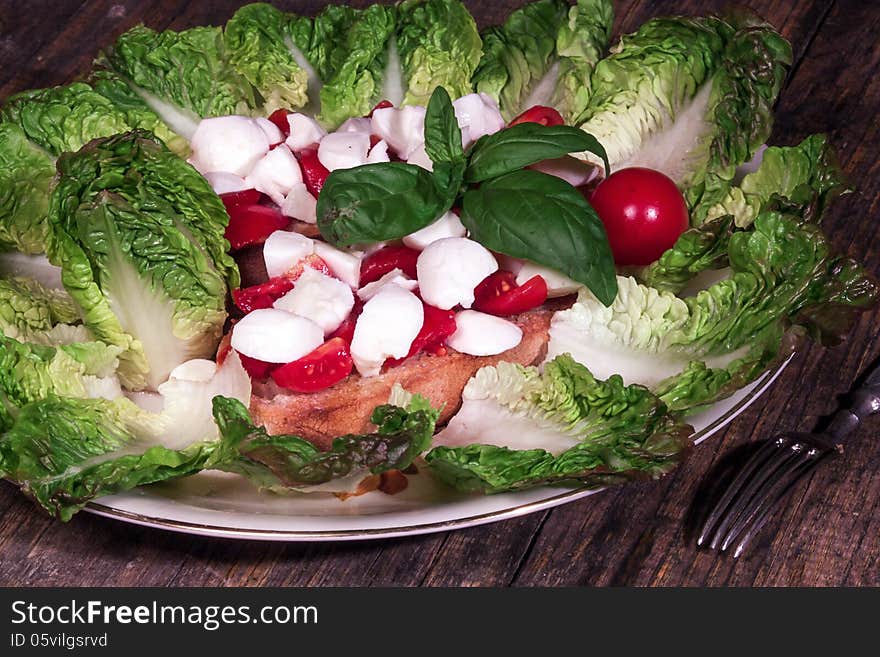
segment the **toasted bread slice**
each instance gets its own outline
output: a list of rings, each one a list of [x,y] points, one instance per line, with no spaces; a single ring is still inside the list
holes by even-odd
[[[449,350],[448,354],[441,356],[421,354],[375,377],[363,378],[356,374],[326,390],[309,394],[290,393],[271,382],[255,382],[250,408],[254,421],[272,434],[294,434],[309,440],[320,449],[329,449],[335,437],[351,433],[362,433],[370,430],[369,418],[374,408],[387,402],[393,385],[399,382],[408,392],[418,393],[428,398],[435,407],[442,408],[439,423],[445,423],[460,408],[462,391],[470,378],[482,367],[505,361],[528,365],[538,362],[546,353],[551,315],[559,307],[558,303],[523,313],[514,320],[523,331],[523,339],[515,348],[494,356],[476,357]]]

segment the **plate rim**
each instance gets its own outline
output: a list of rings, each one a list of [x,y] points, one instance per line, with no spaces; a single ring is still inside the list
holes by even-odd
[[[305,530],[250,528],[238,528],[151,516],[105,505],[95,501],[88,503],[84,510],[94,515],[113,519],[132,524],[184,534],[245,540],[300,542],[373,540],[426,534],[465,528],[519,517],[581,499],[602,491],[608,487],[593,488],[577,487],[553,496],[498,510],[446,520],[396,527],[363,529]],[[792,353],[774,370],[768,370],[756,379],[751,390],[724,414],[693,435],[692,445],[698,445],[723,428],[745,410],[771,386],[787,367],[796,354]]]

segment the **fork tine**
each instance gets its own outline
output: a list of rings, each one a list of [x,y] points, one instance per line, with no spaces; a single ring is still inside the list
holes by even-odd
[[[748,460],[732,481],[707,517],[697,540],[697,545],[702,546],[706,541],[738,492],[748,481],[754,471],[764,463],[771,454],[775,453],[778,440],[774,439],[767,442],[758,449]]]
[[[790,449],[794,440],[787,436],[782,436],[772,441],[775,448],[773,452],[752,475],[747,483],[737,494],[731,505],[726,511],[714,534],[710,545],[711,549],[719,549],[721,543],[732,525],[736,524],[755,493],[771,477],[790,460],[798,454]]]
[[[719,548],[724,552],[744,529],[746,529],[769,500],[775,500],[778,495],[797,480],[799,475],[798,470],[811,460],[810,449],[802,443],[797,442],[788,448],[789,452],[778,468],[763,481],[760,486],[747,498],[742,499],[741,509],[736,520],[725,534]]]
[[[799,480],[813,469],[822,459],[823,455],[808,461],[800,466],[784,483],[777,486],[777,491],[772,494],[768,493],[764,498],[765,502],[758,511],[754,520],[742,536],[734,551],[733,557],[738,558],[752,538],[757,535],[769,519],[780,501]]]

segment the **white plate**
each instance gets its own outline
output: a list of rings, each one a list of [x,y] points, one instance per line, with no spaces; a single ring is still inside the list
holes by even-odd
[[[487,496],[458,493],[436,482],[424,471],[409,477],[409,486],[401,493],[389,495],[377,491],[343,501],[329,494],[279,496],[259,493],[243,478],[214,471],[102,498],[86,507],[89,512],[137,524],[191,534],[257,540],[298,541],[374,539],[428,533],[477,525],[519,516],[583,498],[602,489],[544,487],[520,492]],[[776,370],[766,373],[755,382],[708,410],[688,419],[695,429],[694,440],[697,444],[720,430],[762,394],[782,372],[789,359]]]

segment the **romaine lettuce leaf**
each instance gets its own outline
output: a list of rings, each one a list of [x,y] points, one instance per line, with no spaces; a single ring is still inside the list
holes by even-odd
[[[548,358],[567,352],[601,377],[620,372],[626,382],[643,384],[656,391],[670,391],[692,361],[700,361],[709,369],[741,372],[753,362],[765,363],[779,352],[785,329],[791,325],[825,343],[833,343],[843,335],[858,311],[876,302],[880,290],[876,281],[851,259],[834,255],[819,228],[796,217],[769,211],[756,216],[753,230],[733,233],[729,241],[730,276],[693,296],[682,300],[671,293],[644,286],[631,277],[618,277],[619,294],[612,305],[606,308],[587,291],[582,291],[573,307],[555,314],[551,323]],[[665,394],[672,410],[687,411],[693,404],[714,402],[722,393],[707,388],[708,399],[692,393],[683,407]],[[764,368],[752,366],[751,372],[756,376]],[[775,337],[777,344],[768,344],[769,337]],[[685,399],[679,390],[674,398]]]
[[[79,311],[76,305],[67,293],[62,290],[48,289],[34,280],[22,277],[0,278],[0,333],[8,337],[27,342],[39,342],[48,345],[47,334],[58,324],[74,324],[80,321]]]
[[[188,112],[191,117],[203,118],[235,114],[250,114],[258,106],[252,85],[232,67],[225,49],[221,27],[197,27],[179,32],[168,30],[160,33],[144,26],[136,26],[123,34],[97,61],[99,65],[113,71],[126,80],[156,111],[153,100],[179,111]],[[166,120],[177,133],[184,134],[171,122]]]
[[[479,62],[482,52],[482,43],[474,20],[464,5],[458,0],[405,0],[398,5],[396,45],[402,67],[404,96],[403,104],[427,105],[431,95],[436,87],[443,86],[449,94],[454,99],[472,92],[471,78]]]
[[[498,102],[502,115],[508,121],[533,105],[549,105],[560,111],[569,124],[575,123],[585,109],[588,100],[592,70],[607,45],[613,17],[612,3],[608,0],[579,0],[573,7],[563,0],[540,0],[526,5],[510,14],[503,25],[490,28],[482,33],[483,55],[473,77],[474,90],[487,94]]]
[[[49,194],[55,174],[54,160],[49,153],[30,141],[19,126],[8,122],[0,122],[0,250],[16,249],[26,254],[39,254],[45,251],[48,234],[47,212]]]
[[[58,160],[60,179],[50,201],[50,220],[53,232],[51,260],[62,267],[62,283],[81,309],[85,324],[99,340],[122,347],[120,377],[130,389],[156,388],[176,366],[188,360],[213,356],[226,320],[225,304],[228,280],[236,268],[224,251],[223,229],[228,217],[207,183],[186,164],[143,133],[135,132],[95,141],[77,153],[66,154]]]
[[[330,31],[332,48],[317,46],[309,53],[318,60],[318,70],[325,72],[324,83],[320,90],[320,119],[329,126],[337,126],[349,117],[367,115],[372,107],[380,100],[390,39],[394,36],[396,12],[394,6],[375,4],[364,10],[355,10],[348,7],[327,7],[315,20],[315,31],[313,42]]]
[[[123,395],[118,380],[113,373],[120,349],[97,342],[60,347],[53,347],[23,342],[0,335],[0,431],[7,430],[12,424],[20,408],[31,402],[55,395],[77,398],[115,398]]]
[[[564,354],[545,364],[543,375],[535,368],[503,362],[493,367],[482,367],[464,389],[462,409],[435,439],[435,446],[425,457],[433,473],[445,482],[461,490],[493,493],[553,483],[601,485],[639,476],[661,476],[678,464],[693,429],[672,417],[662,402],[642,386],[625,386],[620,376],[614,375],[606,381],[597,380],[588,369]]]
[[[672,247],[663,254],[658,261],[642,269],[637,275],[640,281],[660,289],[678,292],[700,272],[728,267],[727,253],[730,236],[737,230],[749,228],[757,215],[767,209],[780,209],[803,220],[818,223],[831,200],[848,189],[834,151],[823,135],[812,135],[794,147],[768,147],[757,170],[745,175],[738,186],[731,185],[723,199],[717,204],[697,207],[694,214],[697,225],[684,232]]]
[[[239,8],[224,28],[224,41],[231,65],[253,85],[263,98],[263,112],[267,115],[279,108],[294,109],[305,107],[309,102],[308,92],[309,76],[307,71],[300,66],[290,47],[291,43],[302,52],[307,52],[311,38],[312,25],[310,19],[281,11],[266,3],[252,3]]]
[[[641,165],[664,172],[684,190],[690,206],[724,194],[739,165],[748,160],[769,135],[772,124],[772,108],[791,58],[791,46],[768,25],[760,22],[751,14],[737,14],[729,21],[714,17],[654,19],[644,24],[635,34],[624,36],[611,55],[597,64],[592,79],[591,97],[581,128],[597,137],[605,147],[613,169]]]
[[[416,395],[406,408],[389,405],[378,406],[370,419],[378,428],[373,434],[341,436],[335,439],[329,451],[322,452],[309,442],[294,435],[269,436],[263,428],[254,426],[245,406],[235,400],[220,397],[214,398],[214,415],[223,437],[239,445],[237,457],[220,465],[220,469],[244,475],[260,488],[276,491],[295,490],[305,492],[319,488],[323,492],[334,492],[334,484],[342,486],[338,492],[347,492],[352,481],[393,469],[406,469],[415,458],[429,447],[439,413],[428,405],[423,398]]]

